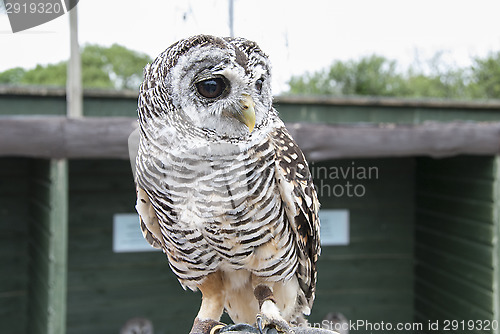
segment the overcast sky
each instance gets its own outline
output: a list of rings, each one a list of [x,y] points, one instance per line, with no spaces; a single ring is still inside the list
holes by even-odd
[[[412,63],[417,57],[422,61],[430,58],[438,51],[444,51],[444,61],[459,66],[468,65],[472,57],[485,56],[492,51],[500,51],[500,0],[315,0],[303,1],[281,0],[234,0],[234,25],[235,35],[255,40],[270,57],[273,65],[275,92],[283,91],[290,76],[324,68],[336,60],[358,59],[362,56],[377,54],[396,60],[404,67]],[[107,46],[117,43],[132,49],[144,52],[154,57],[178,39],[195,34],[204,33],[225,36],[229,35],[228,16],[228,0],[81,0],[78,6],[80,44],[95,43]],[[3,13],[0,17],[0,71],[17,66],[30,68],[39,63],[45,64],[65,60],[69,54],[69,24],[67,15],[40,26],[16,34],[12,34],[7,16]]]

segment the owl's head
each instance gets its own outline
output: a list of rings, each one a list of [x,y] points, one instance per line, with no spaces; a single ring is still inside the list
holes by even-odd
[[[156,58],[151,65],[146,66],[144,81],[141,87],[139,102],[139,120],[144,122],[152,118],[168,119],[169,124],[194,133],[209,133],[228,138],[246,138],[255,130],[260,129],[273,110],[270,82],[270,66],[268,58],[260,49],[256,43],[242,38],[222,38],[206,35],[200,35],[179,41],[172,45]]]

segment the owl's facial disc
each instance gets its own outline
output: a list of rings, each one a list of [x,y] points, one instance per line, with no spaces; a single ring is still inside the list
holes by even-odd
[[[239,40],[229,40],[211,44],[204,44],[193,47],[179,56],[173,66],[169,68],[162,80],[174,107],[165,114],[167,117],[171,113],[180,117],[184,123],[170,123],[182,130],[188,127],[201,131],[197,133],[205,137],[207,133],[215,139],[213,132],[223,138],[234,140],[247,140],[249,136],[256,138],[256,132],[263,131],[262,125],[267,120],[269,115],[274,115],[272,107],[272,97],[270,87],[270,71],[267,58],[259,51],[255,51],[255,45],[243,43]]]

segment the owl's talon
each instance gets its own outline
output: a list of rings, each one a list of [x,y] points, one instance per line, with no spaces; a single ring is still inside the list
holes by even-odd
[[[218,324],[216,325],[210,329],[210,333],[208,334],[216,334],[220,333],[220,332],[224,327],[228,327],[226,325],[222,324]]]
[[[256,322],[258,330],[259,330],[260,334],[264,334],[263,331],[262,321],[262,317],[261,314],[257,314],[256,318]]]
[[[289,334],[294,333],[290,326],[284,319],[274,318],[270,318],[265,315],[266,314],[260,313],[256,315],[256,324],[260,334],[271,334],[270,330],[274,329],[278,333],[282,333]]]

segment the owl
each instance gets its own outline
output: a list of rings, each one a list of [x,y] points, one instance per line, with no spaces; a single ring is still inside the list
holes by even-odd
[[[302,322],[311,309],[315,295],[317,259],[320,253],[318,212],[319,204],[304,155],[290,135],[272,104],[270,64],[268,58],[256,43],[242,38],[222,38],[206,35],[200,35],[175,42],[146,67],[138,101],[138,112],[140,139],[136,162],[137,208],[144,237],[154,247],[161,248],[166,255],[171,269],[185,289],[200,290],[202,295],[201,305],[190,333],[214,333],[224,326],[218,321],[225,310],[235,323],[256,324],[259,330],[274,327],[280,331],[287,331],[291,326]]]

